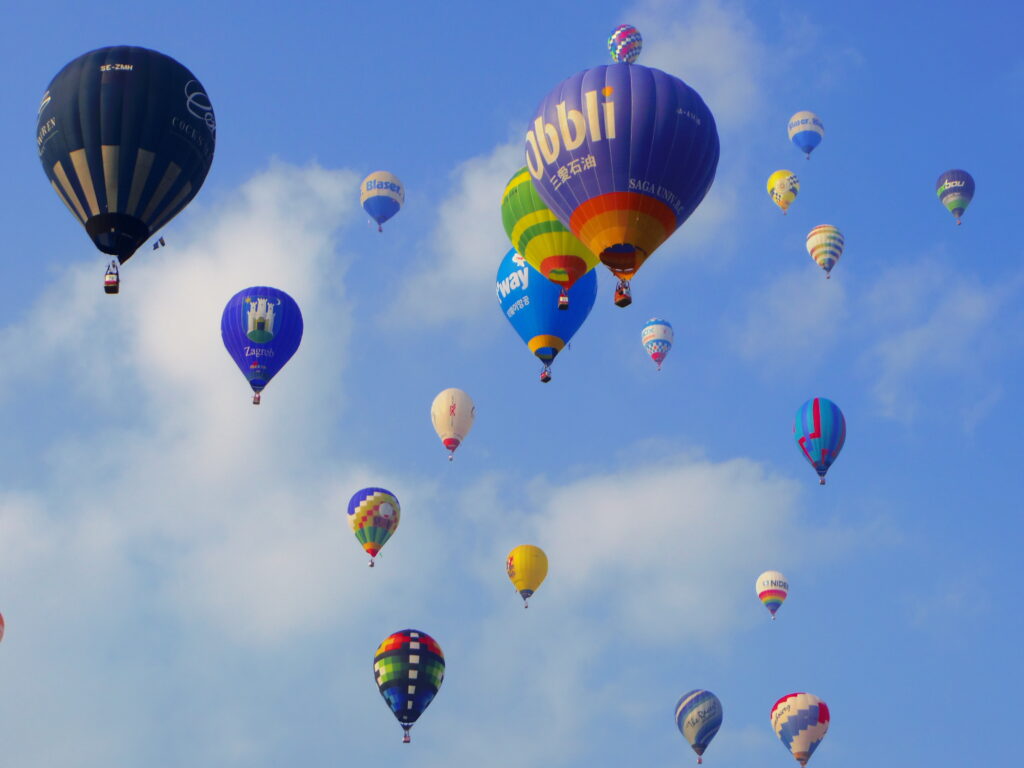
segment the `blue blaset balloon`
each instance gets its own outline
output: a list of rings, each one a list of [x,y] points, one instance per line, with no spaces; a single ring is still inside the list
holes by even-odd
[[[814,398],[804,403],[797,411],[794,424],[794,436],[798,446],[819,476],[821,485],[825,485],[825,476],[842,449],[846,438],[846,424],[844,416],[837,405],[826,398]]]
[[[302,315],[296,302],[285,292],[272,287],[254,286],[238,292],[228,302],[222,315],[221,329],[224,346],[249,382],[254,393],[253,404],[260,404],[260,393],[273,377],[288,361],[299,347],[303,331]]]

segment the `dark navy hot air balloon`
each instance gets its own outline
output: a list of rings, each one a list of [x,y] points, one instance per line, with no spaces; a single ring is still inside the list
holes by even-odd
[[[829,468],[842,450],[846,437],[846,424],[844,416],[838,406],[828,398],[814,398],[804,403],[797,411],[794,424],[794,436],[798,446],[819,476],[821,485],[825,485],[825,476]]]
[[[237,292],[228,302],[222,315],[221,332],[225,347],[254,390],[253,404],[259,404],[261,392],[273,377],[288,361],[299,347],[303,331],[302,315],[296,302],[285,292],[275,288],[256,286]]]
[[[714,181],[719,155],[719,140],[714,119],[700,95],[681,80],[662,71],[635,64],[620,63],[584,70],[557,85],[542,102],[526,136],[526,162],[541,197],[562,222],[619,278],[615,303],[623,307],[630,303],[629,281],[644,262],[696,209]]]
[[[214,153],[216,125],[211,102],[200,82],[184,65],[161,53],[140,47],[113,46],[86,53],[66,65],[51,82],[40,105],[37,126],[37,143],[41,163],[56,193],[84,227],[98,249],[125,263],[148,238],[181,211],[199,191],[211,166]]]
[[[564,310],[559,309],[558,299],[562,289],[531,266],[515,249],[510,249],[497,269],[496,292],[503,313],[532,352],[543,364],[540,380],[545,383],[551,379],[550,366],[556,356],[570,340],[589,315],[596,297],[596,273],[591,270],[578,279],[569,292],[572,300]]]

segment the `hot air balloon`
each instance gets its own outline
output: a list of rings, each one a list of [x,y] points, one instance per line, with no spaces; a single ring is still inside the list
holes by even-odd
[[[249,382],[254,393],[253,404],[259,405],[262,390],[289,360],[298,348],[302,337],[303,327],[302,315],[296,302],[284,291],[271,287],[255,286],[238,292],[228,302],[222,314],[221,331],[225,347]]]
[[[378,224],[378,231],[382,233],[382,224],[395,215],[400,209],[404,203],[404,187],[399,179],[391,173],[386,171],[375,171],[366,177],[361,184],[360,203],[369,216]]]
[[[816,696],[806,693],[793,693],[778,699],[771,711],[771,720],[774,731],[801,766],[805,766],[829,729],[830,715],[827,705]]]
[[[646,352],[657,365],[659,371],[664,360],[671,349],[674,339],[673,329],[668,321],[656,318],[651,318],[645,324],[642,330],[642,343]]]
[[[198,79],[184,65],[157,51],[132,46],[116,46],[96,49],[71,61],[51,81],[38,110],[37,143],[42,166],[57,195],[79,221],[100,251],[115,256],[104,282],[107,293],[116,293],[119,282],[117,264],[126,262],[144,242],[182,210],[201,189],[215,154],[216,123],[210,100]]]
[[[973,198],[975,190],[975,184],[971,175],[967,171],[953,169],[941,174],[936,183],[936,192],[940,202],[955,216],[957,225],[961,225],[961,217]]]
[[[596,275],[592,270],[578,281],[572,292],[574,299],[566,311],[558,310],[558,286],[542,277],[515,249],[510,249],[499,266],[496,279],[496,290],[498,301],[505,316],[530,350],[543,364],[540,378],[543,383],[551,380],[550,365],[590,314],[596,297]]]
[[[450,388],[442,391],[434,399],[431,408],[431,417],[434,428],[445,447],[449,452],[449,461],[453,460],[454,451],[459,447],[472,427],[475,417],[475,406],[468,394],[458,388]]]
[[[806,245],[808,252],[812,258],[826,273],[826,279],[830,278],[830,272],[843,253],[845,241],[843,234],[833,225],[818,225],[809,232],[806,239]]]
[[[562,289],[558,298],[559,309],[568,308],[568,292],[579,279],[599,263],[599,259],[562,224],[537,193],[528,169],[524,167],[509,180],[502,197],[502,216],[503,224],[513,246],[526,260],[528,264]]]
[[[829,468],[838,456],[846,440],[846,425],[844,416],[836,404],[825,398],[814,398],[804,403],[797,411],[794,426],[794,436],[800,449],[819,475],[821,485],[825,485],[825,476]]]
[[[618,63],[633,64],[641,53],[643,41],[640,33],[633,25],[623,24],[618,26],[613,30],[608,39],[608,49],[612,60]]]
[[[528,608],[528,599],[539,587],[546,577],[548,569],[548,560],[543,550],[538,547],[530,545],[521,545],[514,548],[508,555],[506,563],[507,574],[513,585],[524,600],[524,608]]]
[[[789,170],[778,170],[769,177],[767,184],[767,189],[774,203],[781,208],[784,214],[795,199],[799,190],[799,179]]]
[[[410,743],[410,729],[435,697],[444,678],[445,664],[443,652],[435,640],[427,634],[416,630],[407,629],[392,634],[379,645],[374,657],[374,675],[380,693],[404,730],[403,743]]]
[[[356,492],[350,499],[347,512],[349,524],[356,538],[370,557],[369,566],[373,568],[376,555],[397,529],[400,519],[400,505],[396,496],[385,488],[371,487]]]
[[[721,702],[716,695],[706,690],[697,689],[684,694],[677,703],[675,711],[675,719],[677,726],[698,757],[697,763],[701,765],[704,752],[722,725],[723,713]]]
[[[788,594],[788,582],[782,573],[770,569],[761,574],[757,579],[755,587],[758,597],[769,611],[773,621],[777,611],[785,600]]]
[[[811,153],[820,143],[824,135],[823,121],[814,113],[809,111],[800,111],[793,115],[788,121],[788,137],[809,159]]]
[[[0,641],[2,641],[4,636],[5,628],[5,623],[2,614],[0,614]]]
[[[525,141],[526,162],[539,195],[565,226],[619,278],[614,301],[620,307],[631,303],[629,280],[652,253],[693,213],[712,185],[719,157],[719,140],[714,117],[697,92],[676,77],[641,65],[620,63],[583,70],[557,85],[540,104]]]

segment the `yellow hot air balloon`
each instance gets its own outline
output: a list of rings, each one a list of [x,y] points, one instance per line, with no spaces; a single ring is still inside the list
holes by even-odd
[[[796,197],[800,187],[798,178],[790,170],[778,170],[769,177],[767,184],[767,190],[773,200],[785,213]]]
[[[514,247],[534,269],[562,288],[559,298],[559,309],[568,308],[568,292],[576,281],[596,266],[600,260],[570,230],[566,228],[539,196],[528,169],[524,166],[511,177],[504,191],[502,199],[502,218],[504,227]]]
[[[548,569],[548,560],[543,550],[533,545],[521,545],[516,547],[509,553],[506,563],[507,574],[513,585],[522,597],[524,601],[524,607],[528,607],[528,599],[539,587],[546,577]]]

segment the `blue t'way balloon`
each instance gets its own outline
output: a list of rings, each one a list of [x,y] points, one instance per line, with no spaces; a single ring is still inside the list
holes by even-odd
[[[590,313],[596,297],[597,278],[593,269],[578,279],[569,292],[571,299],[567,308],[559,309],[560,286],[546,278],[531,266],[515,249],[510,249],[499,266],[496,281],[496,292],[503,313],[532,352],[544,365],[540,380],[546,382],[551,378],[549,367],[556,356],[571,339]]]
[[[259,405],[261,392],[273,377],[288,361],[299,347],[303,330],[303,321],[298,305],[287,293],[276,288],[256,286],[237,292],[228,302],[222,315],[221,332],[226,349],[247,379],[254,392],[253,403]]]

